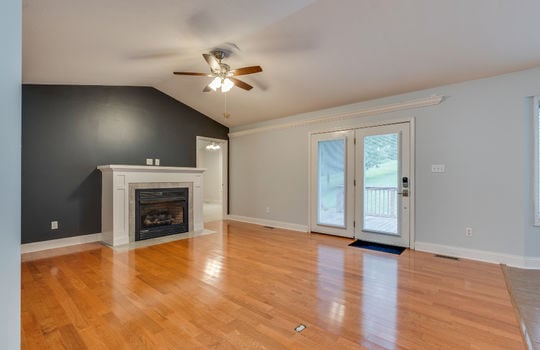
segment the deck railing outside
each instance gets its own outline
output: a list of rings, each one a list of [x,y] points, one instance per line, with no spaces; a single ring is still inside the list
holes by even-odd
[[[396,198],[397,194],[397,187],[365,187],[365,202],[364,215],[377,217],[396,218],[397,216],[397,202]]]

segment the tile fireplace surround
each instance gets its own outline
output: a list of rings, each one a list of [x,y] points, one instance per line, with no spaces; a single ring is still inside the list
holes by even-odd
[[[205,169],[199,168],[172,167],[125,165],[102,165],[97,167],[102,173],[102,239],[104,243],[113,246],[120,246],[134,241],[135,231],[134,197],[135,189],[148,188],[164,188],[185,187],[189,188],[189,232],[201,232],[203,228],[203,207],[202,176]]]

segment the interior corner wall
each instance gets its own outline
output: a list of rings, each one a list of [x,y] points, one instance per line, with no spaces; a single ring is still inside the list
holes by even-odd
[[[0,274],[2,282],[0,286],[0,310],[0,337],[3,349],[20,349],[20,288],[21,284],[20,234],[21,216],[20,212],[21,166],[21,90],[22,4],[21,0],[0,1],[0,40],[2,52],[0,56],[0,118],[0,157],[2,168],[0,175],[0,190],[2,197],[0,204],[0,219],[2,223],[0,254]]]
[[[532,96],[540,93],[540,68],[525,71],[419,91],[313,113],[232,129],[231,133],[263,126],[274,126],[290,121],[307,120],[346,111],[356,111],[371,107],[437,95],[445,95],[445,100],[439,105],[372,116],[352,118],[335,122],[319,123],[272,130],[240,136],[232,136],[230,140],[230,214],[234,215],[300,225],[308,225],[308,177],[309,133],[314,131],[333,130],[337,128],[352,128],[361,124],[415,117],[416,137],[415,151],[416,209],[416,242],[421,242],[519,256],[540,256],[540,228],[532,226],[533,154],[532,139]],[[431,164],[446,164],[446,172],[442,174],[431,173]],[[465,237],[465,227],[473,227],[473,237]]]
[[[162,166],[196,167],[196,136],[227,139],[228,128],[153,88],[147,87],[30,85],[24,85],[22,91],[22,243],[27,243],[76,236],[101,232],[101,173],[95,168],[99,165],[117,164],[145,165],[146,158],[159,158]],[[59,221],[59,230],[50,230],[52,220]]]

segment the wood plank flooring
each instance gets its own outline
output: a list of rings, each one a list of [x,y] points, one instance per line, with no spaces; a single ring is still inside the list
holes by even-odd
[[[331,236],[301,233],[229,221],[206,224],[218,233],[118,253],[100,244],[88,244],[70,249],[24,255],[22,266],[22,349],[523,349],[522,339],[500,266],[465,260],[456,261],[434,257],[430,254],[407,250],[400,256],[348,247],[350,240]],[[301,323],[308,327],[300,333],[295,332],[294,328]]]

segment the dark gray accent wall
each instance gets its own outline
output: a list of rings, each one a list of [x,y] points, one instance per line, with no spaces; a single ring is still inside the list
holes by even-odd
[[[162,166],[196,167],[196,136],[202,136],[227,139],[228,128],[153,88],[145,87],[23,85],[22,92],[22,243],[27,243],[101,232],[101,173],[95,167],[99,165],[112,164],[144,165],[146,158],[159,158]],[[59,221],[59,230],[51,230],[49,223],[53,220]]]

